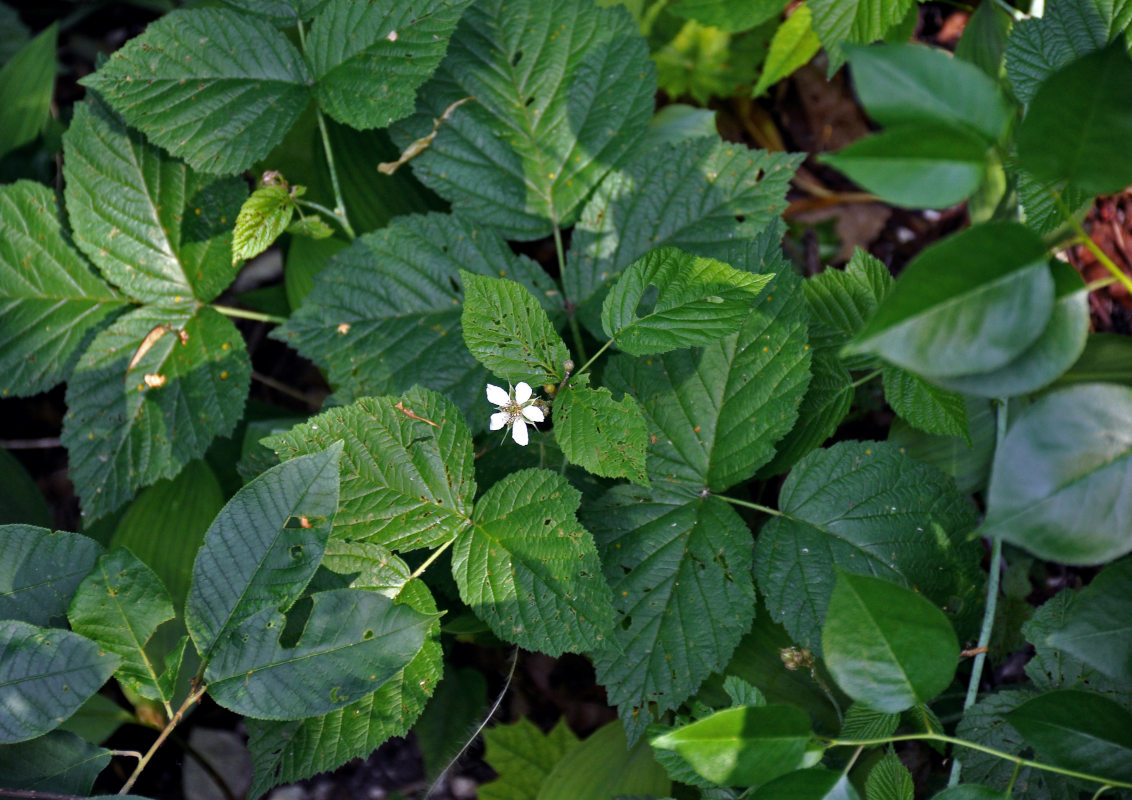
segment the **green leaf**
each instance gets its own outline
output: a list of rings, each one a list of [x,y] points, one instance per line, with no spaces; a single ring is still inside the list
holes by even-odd
[[[836,153],[825,154],[819,160],[842,172],[865,189],[894,205],[910,208],[945,208],[966,200],[983,184],[987,163],[987,143],[964,129],[937,123],[911,123],[889,127],[878,133],[859,139]]]
[[[42,491],[21,462],[6,449],[0,449],[0,485],[5,486],[5,492],[0,497],[0,524],[27,524],[43,527],[52,525],[52,515]]]
[[[438,621],[429,632],[420,650],[405,667],[374,692],[340,709],[327,714],[295,721],[271,721],[246,718],[250,734],[248,746],[253,756],[253,781],[247,796],[255,799],[277,784],[295,782],[338,767],[353,758],[366,757],[391,737],[406,735],[441,679],[443,664],[440,644],[435,635],[439,629]],[[359,575],[349,584],[352,589],[372,589],[405,603],[418,612],[433,615],[438,611],[431,594],[421,581],[406,582],[411,572],[401,559],[376,545],[356,543],[346,544],[330,540],[323,565],[335,571]]]
[[[582,495],[563,477],[547,470],[529,469],[512,473],[486,491],[476,504],[472,529],[461,533],[452,552],[452,570],[462,599],[500,637],[524,648],[552,655],[595,648],[613,621],[609,590],[601,576],[601,564],[591,536],[574,517]]]
[[[204,461],[194,459],[175,478],[160,481],[139,494],[118,523],[110,543],[113,548],[126,547],[155,572],[172,599],[175,609],[183,608],[191,580],[193,561],[211,523],[224,506],[226,498],[214,472]],[[156,530],[161,530],[161,536],[153,535]]]
[[[914,800],[914,783],[911,774],[894,753],[887,753],[870,769],[866,784],[866,800]]]
[[[866,44],[882,39],[889,30],[900,22],[914,5],[913,0],[895,0],[891,2],[875,3],[870,0],[808,0],[813,16],[813,27],[825,48],[839,53],[838,43],[845,41]],[[831,69],[835,69],[837,64],[831,64]]]
[[[263,17],[282,27],[288,27],[295,26],[298,22],[308,20],[324,6],[328,0],[222,0],[227,5],[253,15]]]
[[[1123,0],[1060,0],[1051,4],[1042,16],[1028,18],[1017,24],[1007,42],[1006,53],[1006,67],[1015,95],[1025,103],[1031,102],[1040,84],[1052,74],[1069,63],[1104,47],[1107,42],[1117,39],[1132,21],[1132,6]]]
[[[549,383],[559,383],[565,376],[564,362],[570,359],[570,354],[539,301],[527,288],[512,280],[483,276],[460,269],[460,279],[464,286],[465,298],[461,319],[464,339],[470,352],[492,373],[513,383],[524,382],[537,386]]]
[[[551,308],[553,282],[530,259],[515,256],[501,237],[458,216],[433,214],[401,218],[383,230],[359,237],[350,247],[338,254],[316,278],[314,288],[288,322],[273,334],[327,370],[331,384],[343,402],[365,395],[399,394],[417,384],[449,395],[477,431],[486,428],[489,412],[483,393],[489,376],[466,348],[460,326],[462,291],[458,270],[465,269],[484,275],[511,277],[535,293],[545,308]]]
[[[773,456],[775,442],[792,428],[809,379],[809,356],[799,279],[788,269],[777,275],[764,291],[765,297],[750,311],[740,331],[700,350],[675,351],[645,360],[619,356],[609,362],[604,380],[612,390],[630,394],[641,404],[651,432],[648,469],[651,480],[676,481],[720,492],[746,479]]]
[[[886,266],[880,260],[857,247],[843,270],[828,268],[804,281],[805,298],[810,315],[810,341],[816,348],[837,350],[859,332],[892,288],[894,281]],[[849,356],[843,360],[849,369],[863,369],[872,367],[876,360],[869,356]]]
[[[18,12],[4,3],[0,3],[0,64],[7,63],[31,38],[27,28],[21,20]]]
[[[758,97],[775,84],[789,76],[807,63],[821,49],[821,44],[812,27],[812,15],[809,7],[802,3],[776,30],[770,43],[769,48],[759,79],[751,93],[753,97]]]
[[[1132,560],[1127,558],[1108,566],[1086,587],[1075,596],[1061,625],[1049,634],[1046,641],[1054,647],[1067,652],[1113,679],[1132,683],[1132,625],[1129,621],[1126,606],[1127,598],[1132,595]]]
[[[30,395],[47,390],[68,377],[89,334],[111,314],[126,304],[72,249],[61,234],[55,195],[46,187],[27,181],[0,187],[0,376],[0,394]]]
[[[645,468],[648,433],[647,425],[639,405],[631,396],[615,400],[607,388],[594,389],[568,386],[556,396],[554,404],[554,436],[567,459],[601,477],[626,478],[636,483],[647,486],[649,482]]]
[[[846,774],[819,767],[815,767],[788,773],[762,786],[750,795],[751,800],[859,800],[859,795]]]
[[[538,239],[572,223],[579,207],[607,172],[623,164],[643,136],[654,108],[655,80],[646,45],[629,14],[622,8],[594,8],[590,0],[565,0],[549,5],[538,0],[481,0],[467,10],[433,79],[421,90],[417,113],[392,129],[393,138],[402,149],[433,131],[434,124],[455,101],[474,96],[444,121],[431,145],[411,162],[415,176],[479,225],[493,227],[509,239]]]
[[[548,776],[559,761],[578,745],[579,741],[562,718],[549,732],[544,734],[527,717],[520,717],[514,724],[492,726],[484,731],[485,752],[484,759],[498,775],[496,779],[479,787],[478,797],[482,800],[528,800],[537,797]]]
[[[1075,219],[1081,223],[1093,205],[1094,197],[1072,186],[1064,185],[1056,181],[1040,181],[1024,169],[1016,169],[1018,199],[1021,204],[1025,223],[1045,237],[1054,234],[1069,236],[1071,229],[1058,204],[1056,197],[1060,194],[1060,199],[1070,210]]]
[[[1012,16],[1002,8],[992,3],[979,5],[969,18],[955,50],[955,57],[974,65],[997,82],[1004,75],[1004,57],[1014,22]]]
[[[817,651],[837,568],[916,587],[925,597],[944,608],[962,633],[978,617],[983,575],[979,567],[982,547],[966,538],[977,520],[971,502],[956,491],[951,480],[932,467],[914,461],[889,444],[876,442],[843,442],[810,454],[796,465],[781,488],[778,507],[785,516],[772,518],[761,530],[755,548],[755,575],[771,616],[786,627],[797,645]]]
[[[1064,776],[1023,765],[1015,774],[1015,765],[1000,757],[972,750],[964,750],[960,756],[964,780],[1003,790],[1009,785],[1013,787],[1012,797],[1022,800],[1077,800],[1080,794],[1076,787],[1071,787]],[[1017,756],[1028,750],[1029,746],[1018,732],[1006,720],[1007,714],[1034,695],[1030,691],[1001,691],[986,696],[966,711],[956,730],[956,736],[990,748]]]
[[[56,69],[56,50],[59,27],[58,23],[53,23],[20,49],[11,59],[0,68],[0,157],[36,139],[47,120],[53,94]]]
[[[694,20],[706,26],[716,27],[728,33],[736,33],[751,29],[780,15],[786,3],[782,0],[681,0],[668,7],[667,11],[682,18]]]
[[[838,570],[822,634],[822,648],[826,665],[840,688],[855,700],[879,711],[896,713],[933,699],[950,684],[958,664],[959,644],[953,628],[946,617],[933,603],[917,593],[891,582]]]
[[[217,181],[195,172],[145,141],[102,104],[94,101],[76,106],[74,120],[64,137],[66,200],[76,243],[110,281],[139,301],[169,304],[189,303],[193,298],[206,303],[221,293],[236,277],[229,261],[232,244],[232,224],[248,191],[240,178]]]
[[[785,193],[800,156],[746,149],[713,136],[688,140],[643,153],[603,181],[587,205],[574,229],[563,282],[566,295],[576,307],[580,320],[596,335],[601,331],[600,312],[607,289],[630,264],[657,247],[670,246],[701,256],[744,266],[753,271],[768,271],[740,258],[741,248],[769,229],[786,206]],[[775,246],[782,234],[776,230]]]
[[[724,678],[723,688],[733,704],[737,705],[758,707],[767,705],[766,697],[759,688],[734,675],[729,675]]]
[[[687,489],[656,485],[650,491],[630,486],[613,487],[600,501],[586,505],[584,521],[594,534],[613,596],[616,624],[609,628],[605,643],[592,656],[599,684],[605,685],[609,703],[617,705],[633,741],[639,737],[650,720],[653,703],[658,714],[679,707],[709,675],[722,669],[751,623],[755,601],[751,570],[750,534],[740,517],[720,499]]]
[[[755,474],[757,478],[764,478],[784,473],[800,459],[832,436],[850,411],[854,395],[851,375],[838,358],[828,351],[819,350],[814,352],[811,364],[812,378],[798,409],[798,423],[777,443],[775,457]]]
[[[853,740],[880,739],[892,736],[896,731],[900,722],[900,714],[892,714],[875,710],[860,702],[854,702],[846,709],[838,738]]]
[[[882,374],[886,400],[896,414],[921,430],[938,435],[960,437],[970,442],[970,436],[965,402],[962,395],[930,384],[913,373],[898,367],[885,366]]]
[[[185,623],[199,652],[207,659],[217,645],[237,626],[260,611],[285,611],[299,598],[320,563],[339,500],[339,466],[343,445],[337,442],[321,452],[295,458],[270,469],[246,485],[228,503],[210,526],[194,564],[192,583],[185,607]]]
[[[94,540],[80,534],[60,532],[29,525],[14,524],[0,526],[0,550],[5,555],[0,561],[0,619],[18,619],[36,625],[59,625],[65,621],[67,608],[78,585],[94,565],[102,550]]]
[[[675,349],[707,345],[736,331],[745,321],[756,298],[774,276],[737,270],[721,262],[693,255],[671,248],[662,248],[648,253],[628,266],[605,298],[602,313],[602,326],[607,336],[614,339],[619,349],[633,355],[664,353]]]
[[[426,0],[408,5],[394,0],[383,0],[361,4],[348,0],[331,0],[313,24],[307,39],[307,56],[316,79],[315,94],[321,107],[332,117],[358,129],[383,128],[412,113],[417,90],[434,72],[448,48],[448,41],[470,0]]]
[[[228,174],[243,172],[278,144],[309,102],[312,77],[304,59],[284,35],[267,22],[227,9],[178,10],[161,17],[115,53],[99,70],[81,81],[84,86],[98,91],[129,124],[145,133],[150,140],[203,173]],[[240,113],[231,112],[238,105]]]
[[[898,281],[855,340],[844,349],[848,354],[875,353],[895,364],[927,377],[943,377],[990,371],[1011,362],[1036,340],[1048,324],[1054,303],[1054,281],[1046,262],[1046,247],[1035,233],[1016,223],[988,223],[960,232],[925,250],[905,268]]]
[[[21,621],[0,621],[0,710],[0,744],[10,744],[31,739],[57,727],[102,686],[118,666],[119,657],[102,651],[95,643],[78,634],[59,629],[38,627]]]
[[[266,250],[287,229],[295,210],[294,201],[288,188],[281,185],[265,185],[256,189],[243,203],[236,219],[232,242],[232,266],[236,266],[242,260],[253,258]]]
[[[1065,768],[1118,781],[1132,781],[1132,713],[1112,700],[1096,693],[1074,690],[1057,690],[1028,700],[1007,715],[1007,719],[1033,747],[1041,759]]]
[[[1059,70],[1042,83],[1034,97],[1017,135],[1019,164],[1040,180],[1064,181],[1090,195],[1118,192],[1132,182],[1132,167],[1125,158],[1125,145],[1132,132],[1132,62],[1124,41],[1118,41]]]
[[[5,789],[87,795],[99,773],[111,762],[111,751],[86,742],[71,732],[56,730],[36,739],[16,744],[0,745],[0,773],[4,776]]]
[[[145,646],[159,625],[176,616],[170,596],[155,573],[127,549],[118,548],[102,556],[91,573],[80,584],[71,602],[68,615],[72,630],[92,640],[105,650],[119,657],[121,662],[115,674],[123,686],[145,698],[170,703],[173,699],[171,695],[165,695],[159,683],[160,669],[146,653]]]
[[[318,240],[326,239],[334,235],[333,229],[323,221],[321,217],[315,216],[307,216],[288,225],[285,230],[293,236],[298,236]]]
[[[200,308],[194,317],[185,312],[146,306],[126,314],[96,336],[74,370],[67,387],[68,412],[61,436],[70,458],[70,474],[82,501],[83,514],[87,520],[97,519],[124,504],[138,488],[176,475],[185,463],[204,454],[214,436],[229,434],[241,416],[250,378],[250,360],[240,334],[230,321],[210,308]]]
[[[397,604],[383,595],[367,590],[343,589],[313,594],[313,605],[298,642],[285,648],[279,640],[287,621],[279,610],[270,606],[244,619],[219,640],[204,675],[211,695],[219,704],[235,712],[261,719],[288,720],[323,715],[348,705],[377,690],[401,672],[421,649],[436,615],[422,614],[406,604]]]
[[[700,108],[681,103],[672,103],[658,110],[651,120],[644,140],[640,147],[649,149],[670,144],[675,144],[692,139],[717,135],[716,112],[709,109]]]
[[[470,733],[477,731],[487,709],[487,683],[482,673],[476,669],[468,667],[456,669],[449,667],[435,694],[413,728],[413,732],[424,763],[426,781],[436,781],[454,759],[462,754]]]
[[[1054,385],[1058,386],[1077,383],[1106,382],[1132,386],[1132,339],[1123,335],[1106,333],[1089,333],[1084,350],[1070,370],[1061,375]]]
[[[723,710],[685,726],[673,730],[651,740],[652,748],[676,751],[702,776],[719,785],[738,786],[757,786],[800,767],[812,735],[809,717],[797,707],[788,705],[769,705],[758,707],[742,707]]]
[[[1036,340],[1023,352],[1005,365],[989,372],[934,379],[940,385],[965,394],[991,398],[1012,397],[1033,393],[1047,386],[1072,366],[1084,350],[1090,324],[1088,294],[1081,276],[1072,265],[1055,259],[1049,264],[1055,285],[1055,304],[1048,324]]]
[[[965,398],[965,411],[970,437],[940,436],[921,432],[900,419],[894,419],[887,441],[914,459],[934,466],[953,478],[959,491],[964,494],[971,494],[986,487],[994,454],[996,425],[994,411],[989,401],[973,398]]]
[[[996,82],[973,65],[953,57],[944,51],[916,44],[894,44],[871,47],[850,47],[846,49],[858,97],[871,118],[884,127],[923,124],[958,127],[979,137],[991,146],[1001,139],[1013,115]]]
[[[1127,532],[1131,524],[1125,497],[1132,471],[1132,389],[1106,384],[1080,384],[1045,395],[1015,418],[1001,446],[996,451],[987,498],[987,513],[980,533],[1000,537],[1043,558],[1068,564],[1093,564],[1115,559],[1132,549]]]
[[[565,755],[546,778],[535,800],[602,800],[609,797],[634,796],[670,797],[671,783],[662,767],[655,761],[648,743],[642,740],[630,746],[621,723],[614,721],[602,727]]]
[[[456,407],[444,397],[426,389],[413,388],[402,397],[363,398],[351,405],[331,409],[288,431],[262,440],[263,445],[274,450],[283,460],[320,451],[343,439],[343,456],[339,467],[340,481],[338,508],[331,535],[335,539],[372,542],[398,552],[437,546],[452,539],[469,524],[476,487],[471,437]]]

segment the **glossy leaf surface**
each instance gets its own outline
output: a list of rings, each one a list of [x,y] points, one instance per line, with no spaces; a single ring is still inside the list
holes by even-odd
[[[1132,595],[1132,559],[1124,559],[1106,567],[1091,583],[1076,595],[1062,623],[1049,634],[1046,640],[1052,646],[1069,653],[1113,679],[1128,681],[1132,676],[1132,626],[1126,612],[1127,599]]]
[[[69,731],[54,730],[39,738],[16,744],[0,745],[0,773],[4,778],[5,789],[87,795],[99,773],[110,763],[112,752],[87,742]]]
[[[92,539],[75,533],[57,532],[31,525],[15,524],[0,526],[0,550],[5,555],[0,561],[0,619],[15,619],[37,625],[58,625],[65,620],[67,608],[76,589],[98,559],[103,549]]]
[[[1120,781],[1132,781],[1132,712],[1113,701],[1095,693],[1075,690],[1061,690],[1044,694],[1026,701],[1007,715],[1009,721],[1042,756],[1059,766]]]

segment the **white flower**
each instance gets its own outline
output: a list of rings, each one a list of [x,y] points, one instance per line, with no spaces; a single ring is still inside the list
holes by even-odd
[[[533,391],[527,383],[521,381],[511,392],[489,383],[486,390],[488,400],[498,408],[497,412],[491,415],[490,430],[499,430],[507,426],[511,427],[512,437],[517,444],[524,446],[528,443],[527,425],[542,422],[545,418],[542,410],[534,404]]]

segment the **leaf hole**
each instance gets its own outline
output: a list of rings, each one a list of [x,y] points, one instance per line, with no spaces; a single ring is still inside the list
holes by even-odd
[[[511,58],[510,62],[511,66],[517,66],[521,60],[523,56],[523,51],[518,49]]]
[[[293,560],[301,560],[303,556],[303,546],[297,544],[291,546],[289,551],[290,555]]]
[[[630,630],[632,623],[632,619],[631,615],[627,615],[621,619],[620,625],[621,629],[626,631]]]

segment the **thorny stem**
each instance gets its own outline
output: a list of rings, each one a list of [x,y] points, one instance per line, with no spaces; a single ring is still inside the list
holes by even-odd
[[[1081,242],[1113,276],[1132,294],[1132,278],[1116,265],[1092,239],[1077,220],[1065,203],[1059,192],[1053,190],[1051,194],[1062,215],[1078,234]]]
[[[786,515],[779,511],[763,505],[748,501],[720,494],[715,496],[724,501],[736,505],[759,511],[773,516],[777,516],[781,517]]]
[[[181,706],[169,721],[149,750],[140,758],[134,771],[118,794],[128,794],[130,790],[159,748],[169,736],[188,710],[205,694],[207,687],[202,683],[196,689],[192,691]]]
[[[992,540],[992,547],[984,615],[976,648],[978,651],[974,658],[963,708],[964,714],[976,701],[988,647],[993,627],[996,610],[1002,560],[1002,539],[995,536]],[[996,453],[1000,451],[1005,437],[1008,420],[1008,406],[1005,398],[999,398],[996,412]],[[961,760],[957,757],[953,760],[948,785],[953,787],[959,783],[962,766]]]
[[[510,669],[504,684],[492,707],[474,732],[465,743],[458,753],[451,759],[436,779],[425,795],[423,800],[428,800],[440,785],[446,774],[460,759],[467,750],[475,741],[483,730],[492,719],[499,708],[510,687],[516,670],[520,649],[516,647],[513,653]]]
[[[283,324],[287,322],[287,318],[269,314],[238,308],[213,304],[211,307],[218,312],[226,316],[263,322],[278,324]]]
[[[988,754],[1023,767],[1028,767],[1094,783],[1103,784],[1110,788],[1132,788],[1132,783],[1122,782],[1055,766],[1029,759],[1025,759],[1015,755],[959,738],[937,733],[919,733],[899,735],[865,740],[847,740],[817,736],[819,740],[825,742],[828,747],[850,746],[855,747],[869,747],[904,741],[935,741]]]
[[[336,204],[336,208],[331,214],[339,223],[349,238],[353,240],[357,237],[348,220],[330,143],[329,136],[325,121],[320,109],[316,104],[315,113],[331,179]],[[302,20],[299,20],[297,26],[301,46],[305,55],[306,50],[305,37],[305,30]],[[326,214],[326,209],[317,209],[322,211]],[[314,208],[313,204],[307,204]]]

